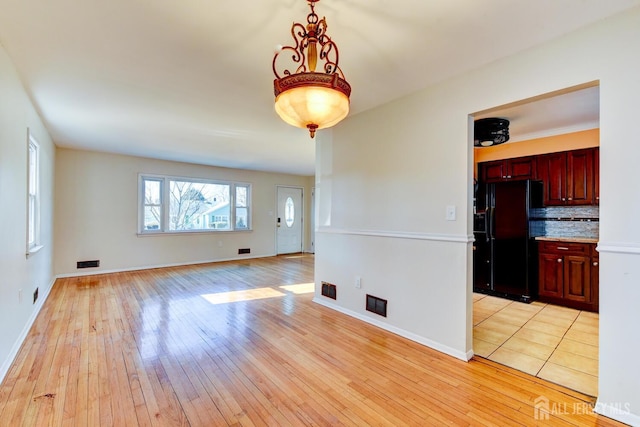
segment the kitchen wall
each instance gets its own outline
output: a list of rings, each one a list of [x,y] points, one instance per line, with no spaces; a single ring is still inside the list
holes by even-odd
[[[0,194],[2,201],[0,212],[0,381],[4,378],[10,365],[49,291],[54,280],[52,267],[53,247],[53,207],[55,150],[51,139],[30,100],[9,57],[0,44]],[[27,236],[27,150],[28,131],[36,138],[40,148],[40,186],[41,198],[40,223],[42,248],[36,253],[26,256]],[[33,293],[37,287],[39,296],[37,302],[33,304]]]
[[[58,148],[56,159],[56,180],[55,233],[55,271],[57,275],[72,275],[224,260],[251,257],[271,256],[276,254],[275,226],[277,185],[283,185],[303,187],[305,207],[304,218],[309,220],[313,177],[300,176],[214,167],[62,148]],[[156,235],[137,236],[138,200],[138,173],[247,182],[252,184],[252,231],[233,232]],[[83,270],[76,270],[76,261],[100,259],[100,267]],[[311,238],[306,225],[303,247],[309,249]],[[251,255],[238,256],[238,248],[251,248]]]
[[[593,238],[597,239],[599,236],[599,206],[594,205],[592,206],[556,206],[534,209],[531,210],[530,215],[531,219],[530,224],[531,236],[559,237],[572,237]]]
[[[598,128],[509,143],[495,146],[478,148],[474,146],[474,177],[477,178],[478,170],[478,163],[488,161],[512,158],[595,147],[599,147],[600,132]],[[530,228],[533,236],[564,237],[580,237],[599,238],[599,206],[576,206],[570,207],[552,206],[541,209],[536,209],[531,212],[533,219],[530,223]]]
[[[591,129],[587,130],[556,135],[547,137],[531,139],[517,142],[509,142],[504,144],[482,148],[474,147],[474,176],[477,177],[477,164],[481,162],[533,155],[537,155],[555,152],[574,150],[583,148],[598,147],[600,144],[600,134],[599,129]]]
[[[318,219],[316,254],[316,284],[323,280],[337,284],[338,300],[323,299],[317,285],[315,301],[387,329],[462,359],[472,355],[472,243],[473,113],[594,81],[600,84],[600,228],[600,361],[597,411],[631,424],[640,425],[640,373],[636,363],[640,348],[635,325],[640,324],[640,285],[640,197],[640,181],[633,179],[638,164],[636,99],[640,99],[640,58],[635,51],[640,35],[640,7],[545,44],[482,67],[381,107],[352,116],[319,139],[316,176]],[[364,301],[367,293],[388,299],[388,314],[386,318],[365,311]],[[455,207],[455,220],[446,220],[447,207]],[[355,288],[355,277],[361,277],[362,289]]]

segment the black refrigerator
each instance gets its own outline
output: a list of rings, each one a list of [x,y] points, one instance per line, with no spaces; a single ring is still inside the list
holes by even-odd
[[[526,302],[537,299],[537,257],[536,246],[530,226],[530,209],[542,207],[542,181],[523,180],[487,184],[477,195],[484,199],[477,202],[481,209],[477,213],[474,220],[474,236],[475,240],[473,253],[474,281],[474,291]]]

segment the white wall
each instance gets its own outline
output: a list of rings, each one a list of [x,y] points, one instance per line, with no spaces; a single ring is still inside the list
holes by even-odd
[[[320,296],[317,285],[315,300],[404,335],[463,359],[472,352],[471,253],[471,189],[472,149],[469,114],[592,81],[600,81],[601,192],[600,225],[600,374],[598,410],[628,423],[640,425],[640,373],[636,359],[640,351],[637,327],[640,323],[640,221],[640,180],[634,178],[640,158],[640,141],[637,134],[637,101],[640,97],[640,57],[637,53],[637,42],[640,38],[640,7],[568,35],[553,42],[494,63],[369,112],[350,117],[323,138],[318,146],[316,179],[318,211],[316,254],[316,283],[325,280],[338,285],[338,299],[335,303]],[[385,319],[364,311],[364,299],[367,292],[389,300],[389,316]],[[457,220],[445,221],[445,206],[457,206]],[[362,276],[362,289],[354,289],[355,276]]]
[[[53,283],[52,262],[53,238],[53,201],[55,148],[20,81],[15,68],[4,50],[0,45],[0,201],[2,207],[0,211],[0,381],[6,374],[8,369]],[[40,144],[41,234],[42,250],[26,258],[27,221],[27,149],[28,129]],[[36,304],[32,304],[33,292],[37,286],[39,290],[39,297]],[[18,299],[22,290],[22,302]]]
[[[276,254],[275,239],[276,191],[277,184],[304,187],[305,207],[305,218],[309,217],[311,189],[314,178],[299,176],[221,168],[78,150],[58,148],[56,158],[56,183],[55,226],[56,236],[54,269],[57,275],[70,275],[222,260],[251,257],[270,256]],[[252,219],[253,231],[137,236],[138,200],[138,173],[155,174],[247,182],[252,184]],[[76,261],[100,259],[100,268],[76,269]],[[251,248],[251,255],[238,255],[238,248]],[[305,249],[309,244],[309,234],[305,231]]]

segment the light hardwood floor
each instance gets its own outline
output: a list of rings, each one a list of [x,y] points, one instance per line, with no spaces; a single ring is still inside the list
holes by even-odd
[[[334,425],[413,425],[535,425],[539,423],[566,426],[620,425],[589,410],[592,398],[487,360],[460,361],[312,302],[313,256],[302,255],[61,279],[57,281],[0,390],[0,426],[108,426],[141,425],[145,426]],[[548,422],[535,419],[535,406],[548,404],[551,412]]]

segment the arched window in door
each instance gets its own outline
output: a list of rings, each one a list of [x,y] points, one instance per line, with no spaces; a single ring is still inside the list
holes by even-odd
[[[285,202],[285,224],[290,228],[292,227],[294,223],[295,213],[295,208],[293,200],[291,197],[288,197]]]

